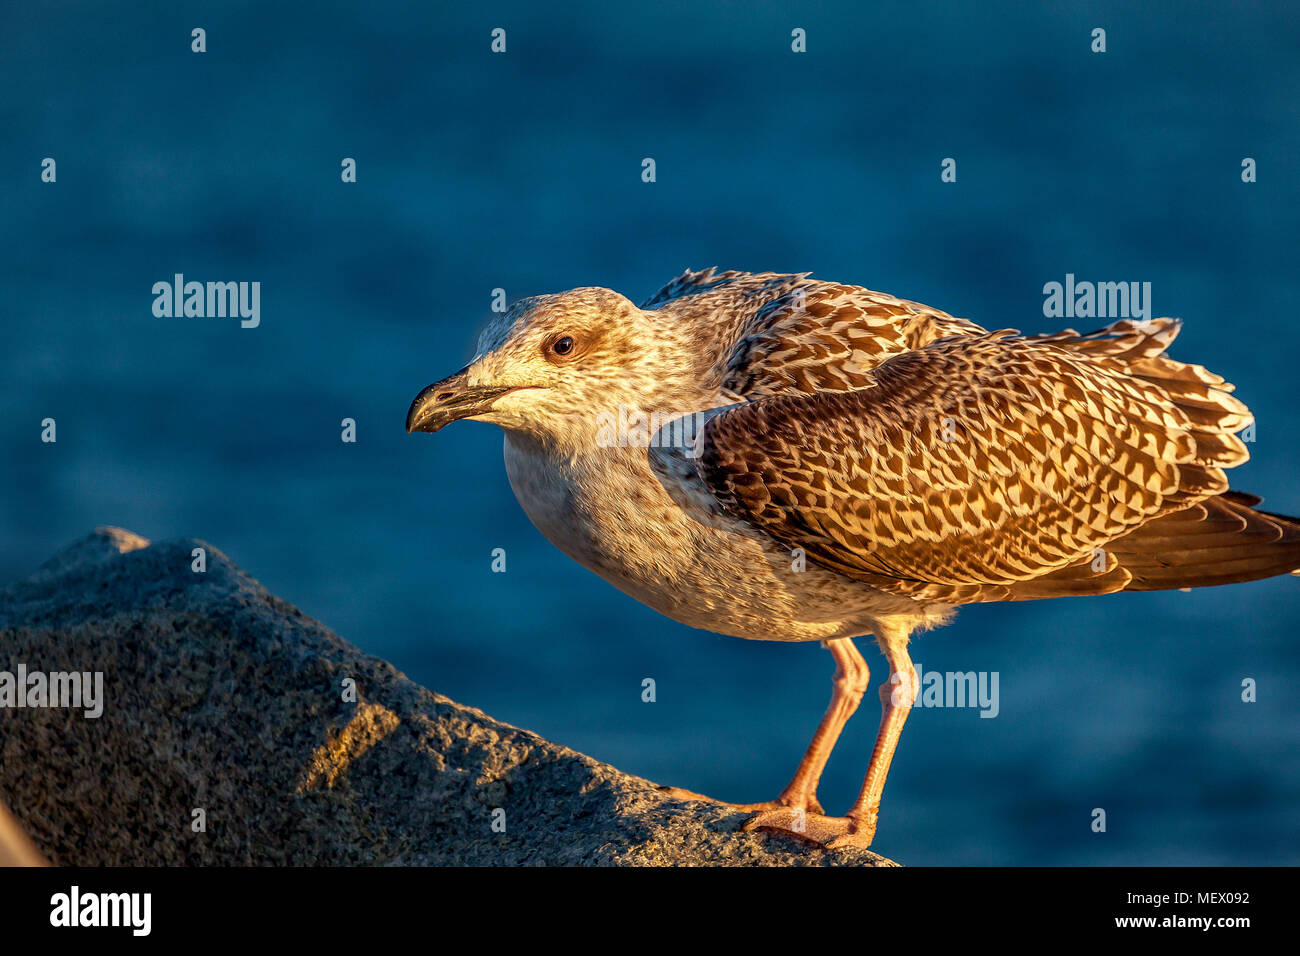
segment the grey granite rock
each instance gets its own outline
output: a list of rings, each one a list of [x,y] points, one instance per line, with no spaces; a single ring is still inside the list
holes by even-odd
[[[103,528],[69,548],[28,578],[0,592],[0,671],[102,671],[105,703],[98,719],[67,708],[0,708],[0,803],[7,804],[41,852],[57,865],[393,864],[398,865],[895,865],[870,851],[823,852],[780,837],[737,830],[746,814],[713,802],[673,799],[652,784],[419,687],[385,662],[365,654],[262,587],[213,546],[190,538],[153,544],[121,529]],[[206,572],[191,571],[192,548],[206,549]],[[356,701],[344,700],[344,679],[356,682]],[[204,810],[206,831],[194,832],[195,810]],[[504,819],[505,833],[493,831],[493,817]]]

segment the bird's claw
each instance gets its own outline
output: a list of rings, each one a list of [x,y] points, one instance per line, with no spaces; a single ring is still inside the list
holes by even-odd
[[[868,849],[874,841],[875,827],[857,823],[855,820],[846,832],[836,837],[823,845],[826,849],[831,850],[851,848],[860,849]]]
[[[790,807],[784,807],[757,813],[744,823],[743,829],[747,831],[762,830],[774,831],[817,844],[826,849],[859,848],[864,849],[869,847],[874,837],[875,826],[849,817],[831,817]]]

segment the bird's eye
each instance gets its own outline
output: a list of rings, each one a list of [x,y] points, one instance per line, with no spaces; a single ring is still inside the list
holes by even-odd
[[[573,337],[566,335],[556,340],[552,345],[552,350],[556,355],[563,356],[567,355],[571,353],[575,345]]]

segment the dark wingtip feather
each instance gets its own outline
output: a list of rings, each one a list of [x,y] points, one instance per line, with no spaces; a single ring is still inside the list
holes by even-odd
[[[1193,588],[1245,582],[1279,575],[1300,573],[1300,519],[1253,509],[1263,499],[1239,492],[1225,492],[1184,511],[1165,516],[1116,541],[1108,548],[1134,577],[1124,590],[1137,591]]]

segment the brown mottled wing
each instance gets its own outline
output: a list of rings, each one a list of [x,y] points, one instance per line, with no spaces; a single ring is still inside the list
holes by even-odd
[[[791,288],[762,306],[747,324],[726,361],[722,387],[751,401],[793,391],[809,394],[863,388],[871,383],[871,370],[892,357],[948,336],[976,334],[986,330],[970,322],[921,304],[856,286],[812,281]]]
[[[806,395],[786,393],[731,408],[710,420],[701,438],[697,469],[723,508],[826,567],[894,593],[957,603],[1122,590],[1133,577],[1104,546],[1156,519],[1228,490],[1223,470],[1246,459],[1245,447],[1231,434],[1249,421],[1249,411],[1225,391],[1198,381],[1180,382],[1176,395],[1117,364],[1110,368],[1061,344],[995,333],[944,338],[892,358],[870,371],[868,388]]]
[[[985,330],[971,322],[921,304],[861,287],[812,279],[809,275],[706,270],[681,274],[640,306],[690,322],[701,352],[711,365],[701,377],[728,401],[755,400],[792,391],[809,393],[865,387],[871,368],[904,351],[919,348],[945,336],[981,333]]]
[[[734,312],[745,313],[744,303],[749,299],[754,302],[753,310],[771,298],[804,282],[812,284],[807,278],[809,274],[755,273],[733,270],[720,271],[713,267],[696,271],[686,270],[640,304],[642,310],[654,310],[672,302],[689,299],[699,300],[691,304],[705,304],[709,307]]]

